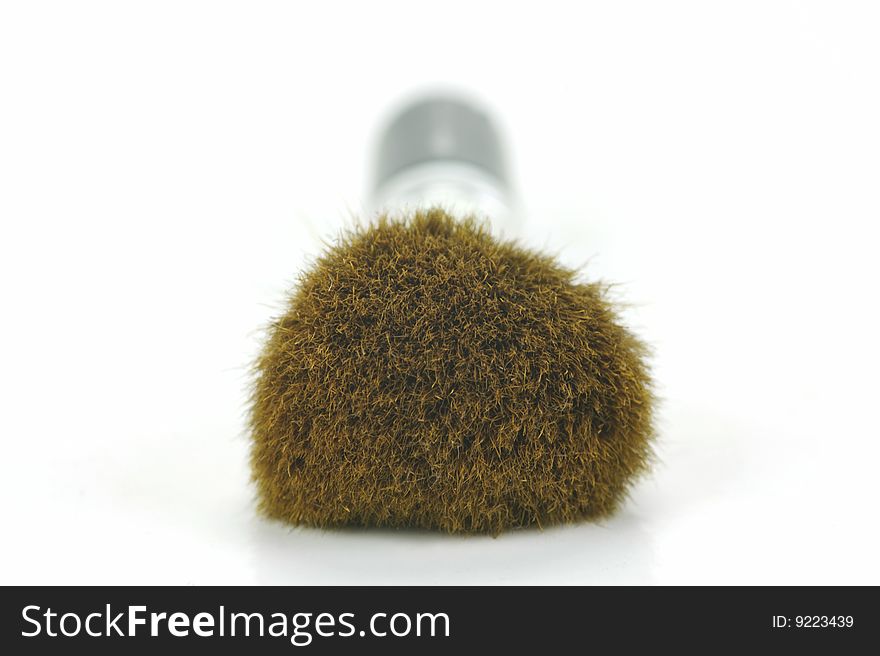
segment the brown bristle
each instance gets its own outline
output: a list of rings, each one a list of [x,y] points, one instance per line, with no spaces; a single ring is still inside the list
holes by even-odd
[[[643,345],[621,325],[601,285],[580,283],[575,273],[546,256],[496,239],[475,219],[456,220],[441,209],[429,209],[397,221],[385,218],[345,236],[325,253],[297,285],[285,314],[274,323],[258,364],[251,417],[253,471],[263,512],[291,523],[316,526],[369,525],[496,533],[511,527],[549,524],[605,515],[616,508],[636,475],[644,471],[651,457],[652,394]]]

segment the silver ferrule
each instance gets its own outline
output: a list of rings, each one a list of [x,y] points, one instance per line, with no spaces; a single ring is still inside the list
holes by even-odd
[[[409,105],[397,114],[383,133],[378,148],[370,206],[373,213],[386,213],[395,216],[420,208],[438,205],[457,216],[475,215],[489,220],[491,227],[501,233],[509,233],[515,229],[516,219],[511,187],[498,132],[486,114],[467,103],[452,98],[431,98]]]

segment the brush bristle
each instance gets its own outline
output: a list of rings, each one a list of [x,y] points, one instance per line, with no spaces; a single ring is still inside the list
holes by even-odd
[[[577,282],[577,274],[546,256],[496,239],[475,219],[457,220],[441,209],[429,209],[397,221],[384,218],[344,236],[321,257],[293,291],[285,314],[274,322],[257,366],[251,417],[253,473],[264,513],[291,523],[324,527],[350,525],[432,528],[452,532],[499,532],[507,528],[550,524],[606,515],[616,508],[633,480],[651,461],[653,399],[643,346],[619,321],[602,285]]]

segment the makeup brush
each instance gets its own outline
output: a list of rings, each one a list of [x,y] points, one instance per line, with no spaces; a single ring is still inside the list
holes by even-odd
[[[606,516],[617,508],[633,481],[651,462],[653,400],[645,347],[622,323],[601,282],[583,282],[578,274],[546,255],[495,235],[488,220],[514,226],[510,187],[497,132],[483,112],[453,99],[429,99],[406,108],[388,127],[380,143],[371,223],[350,230],[320,256],[291,292],[285,313],[272,323],[256,371],[251,414],[252,468],[263,513],[294,524],[324,527],[349,525],[428,528],[452,532],[487,532]]]

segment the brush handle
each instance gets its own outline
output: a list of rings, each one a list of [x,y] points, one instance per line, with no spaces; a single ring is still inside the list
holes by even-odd
[[[512,230],[515,223],[514,203],[499,134],[489,117],[474,106],[453,98],[429,98],[410,105],[397,114],[382,135],[379,145],[371,204],[374,212],[388,212],[392,214],[429,206],[439,205],[459,216],[473,214],[489,219],[492,227],[505,232]]]

